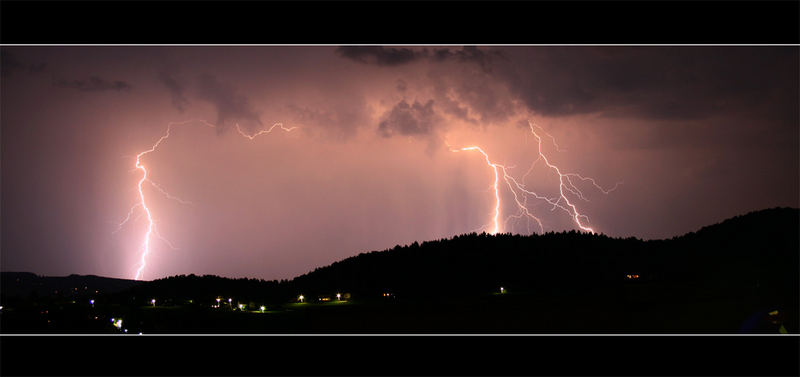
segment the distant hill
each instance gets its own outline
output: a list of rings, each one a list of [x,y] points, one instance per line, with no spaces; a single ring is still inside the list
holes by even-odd
[[[286,302],[301,293],[310,296],[347,292],[363,297],[378,297],[388,291],[400,297],[430,298],[467,296],[497,291],[501,286],[510,292],[532,292],[545,295],[616,295],[621,286],[648,284],[651,295],[738,297],[747,294],[764,300],[773,299],[800,298],[798,273],[800,210],[790,208],[774,208],[735,217],[688,234],[670,239],[645,241],[634,238],[615,238],[572,231],[528,236],[505,234],[491,235],[474,233],[365,253],[342,260],[287,281],[268,281],[252,279],[227,279],[214,276],[177,276],[145,283],[132,287],[131,294],[210,299],[219,296],[235,295],[271,302]],[[629,279],[626,275],[637,275],[638,279]]]
[[[6,332],[79,331],[89,332],[116,331],[106,319],[124,317],[134,331],[170,333],[363,331],[384,332],[505,332],[699,333],[778,332],[783,323],[788,333],[799,333],[800,304],[800,209],[778,208],[747,213],[672,239],[646,241],[634,238],[617,238],[574,231],[527,236],[506,234],[491,235],[475,233],[359,254],[289,280],[228,279],[216,276],[181,275],[147,282],[89,276],[41,277],[28,273],[1,273],[0,293],[6,306],[1,317]],[[266,316],[234,316],[237,312],[211,308],[218,298],[255,308],[265,305],[274,311]],[[321,296],[334,297],[337,292],[349,298],[343,306],[334,300],[327,307]],[[300,294],[320,305],[292,304]],[[98,305],[87,306],[88,299],[97,299]],[[149,303],[157,298],[158,307]]]
[[[298,290],[314,292],[327,291],[334,289],[376,293],[381,290],[425,296],[458,295],[476,291],[493,291],[504,285],[510,290],[564,292],[574,290],[600,290],[631,282],[626,276],[630,274],[640,275],[639,282],[655,282],[696,290],[715,288],[735,292],[741,289],[757,287],[764,294],[786,294],[797,291],[800,215],[799,209],[775,208],[738,216],[685,235],[667,240],[644,241],[633,238],[621,239],[572,231],[528,236],[501,234],[495,236],[475,233],[434,241],[363,254],[337,262],[294,279],[291,283]]]
[[[141,283],[140,281],[103,277],[92,275],[71,275],[63,277],[48,277],[26,272],[1,272],[0,277],[0,295],[5,298],[18,297],[26,298],[31,297],[59,296],[63,297],[116,293],[127,289]]]

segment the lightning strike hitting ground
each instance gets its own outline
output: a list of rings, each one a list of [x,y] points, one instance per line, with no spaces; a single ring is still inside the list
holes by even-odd
[[[139,201],[131,207],[126,217],[119,225],[117,230],[112,233],[118,232],[130,219],[134,211],[140,207],[143,209],[148,221],[148,225],[141,248],[141,252],[140,263],[135,275],[134,279],[139,281],[146,266],[146,259],[151,250],[151,240],[153,236],[157,237],[173,249],[177,249],[171,242],[159,234],[156,224],[150,209],[147,204],[143,188],[144,183],[148,182],[157,190],[168,198],[179,202],[183,204],[192,204],[189,202],[181,199],[170,194],[159,185],[148,178],[148,170],[142,163],[142,158],[146,155],[155,151],[170,135],[173,127],[182,125],[193,124],[201,125],[212,128],[216,128],[217,126],[206,121],[202,120],[191,120],[180,122],[173,122],[169,123],[165,134],[160,137],[150,148],[136,155],[135,170],[141,170],[142,176],[138,183]],[[297,127],[286,128],[282,123],[276,123],[266,130],[262,130],[252,135],[245,133],[237,123],[236,126],[238,133],[250,140],[252,140],[261,135],[271,133],[274,128],[279,127],[284,131],[289,132]]]
[[[508,173],[509,167],[492,162],[488,154],[478,146],[471,146],[455,149],[448,144],[452,152],[467,151],[478,151],[483,155],[487,165],[493,169],[495,176],[495,180],[493,185],[495,197],[495,207],[493,221],[493,226],[489,233],[494,234],[501,232],[499,219],[502,206],[499,186],[500,172],[511,193],[518,212],[505,218],[505,226],[511,218],[519,219],[524,218],[535,221],[541,232],[545,232],[541,220],[529,210],[527,202],[529,197],[545,202],[552,206],[551,211],[559,208],[568,214],[579,229],[595,234],[595,230],[588,225],[589,219],[586,215],[580,213],[576,206],[569,199],[565,191],[584,201],[588,201],[579,188],[572,182],[571,177],[590,182],[596,188],[606,195],[614,190],[623,182],[619,182],[609,189],[602,188],[592,177],[585,177],[576,173],[562,173],[559,167],[551,163],[542,151],[542,139],[534,128],[541,128],[529,121],[531,132],[537,141],[538,155],[520,182]],[[524,183],[536,164],[540,160],[559,177],[559,195],[554,198],[549,198],[527,189]],[[561,151],[555,143],[555,139],[551,135],[546,134],[551,138],[556,149]]]

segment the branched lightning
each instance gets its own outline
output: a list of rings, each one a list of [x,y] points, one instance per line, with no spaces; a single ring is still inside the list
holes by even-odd
[[[151,242],[153,235],[161,240],[168,246],[173,249],[177,249],[172,243],[158,232],[155,221],[150,208],[148,207],[144,191],[144,183],[148,182],[151,186],[164,195],[169,199],[174,200],[182,204],[191,204],[191,203],[168,193],[164,188],[148,178],[149,172],[142,162],[143,157],[155,151],[165,140],[169,138],[173,127],[182,125],[193,124],[203,125],[212,128],[216,128],[217,126],[206,121],[202,120],[190,120],[181,122],[169,122],[166,132],[148,149],[137,154],[134,169],[142,172],[142,176],[137,185],[139,197],[139,201],[132,206],[124,220],[119,224],[117,229],[112,234],[118,232],[131,218],[136,209],[141,207],[148,221],[148,226],[142,243],[140,248],[141,252],[140,263],[135,275],[135,280],[139,280],[146,265],[146,259],[151,250]],[[286,128],[282,123],[275,123],[269,129],[263,130],[251,135],[244,132],[240,126],[236,123],[236,128],[239,134],[251,140],[261,135],[270,133],[274,128],[278,127],[287,132],[297,127]]]
[[[544,229],[541,219],[532,213],[528,206],[528,198],[532,198],[546,203],[552,206],[551,210],[560,209],[564,211],[570,216],[577,227],[584,231],[595,233],[594,229],[588,225],[590,219],[585,215],[580,213],[575,204],[570,201],[567,193],[584,201],[588,201],[581,190],[574,184],[571,178],[575,178],[589,182],[602,193],[607,194],[615,190],[623,182],[619,182],[609,189],[605,189],[598,184],[595,179],[575,173],[562,173],[561,169],[550,162],[542,150],[542,140],[535,128],[542,128],[529,121],[530,131],[537,140],[537,157],[523,176],[521,181],[517,181],[508,171],[509,167],[492,162],[488,154],[481,148],[477,146],[469,146],[455,149],[448,144],[452,152],[467,151],[477,151],[482,154],[488,166],[492,168],[495,175],[494,188],[495,203],[492,229],[488,233],[495,234],[501,231],[499,219],[502,205],[499,189],[499,181],[501,176],[512,195],[514,204],[518,212],[507,217],[504,223],[507,227],[509,220],[524,218],[535,221],[542,233]],[[524,183],[526,178],[530,175],[534,167],[540,160],[559,177],[559,195],[553,198],[549,198],[527,188]],[[556,149],[560,151],[555,143],[555,138],[545,132],[553,141]]]
[[[565,173],[557,166],[550,162],[542,149],[542,139],[537,132],[537,128],[545,135],[550,138],[557,151],[562,151],[556,143],[555,138],[533,123],[529,122],[531,134],[537,139],[537,157],[519,181],[508,172],[512,167],[494,162],[486,151],[477,145],[455,148],[447,144],[452,152],[477,151],[482,155],[488,167],[492,169],[495,179],[490,187],[494,192],[494,211],[490,222],[479,229],[485,229],[492,234],[500,233],[512,220],[526,219],[529,233],[531,222],[537,225],[541,233],[545,231],[541,219],[530,209],[529,200],[534,200],[551,206],[550,211],[561,210],[568,214],[578,229],[592,233],[596,232],[589,224],[589,218],[580,212],[574,203],[570,200],[570,196],[579,200],[588,201],[582,191],[576,186],[575,182],[587,182],[605,195],[617,189],[621,182],[608,189],[599,185],[595,179],[576,173]],[[113,233],[117,232],[130,221],[134,213],[141,208],[140,216],[146,216],[148,223],[140,249],[141,253],[139,265],[135,275],[136,280],[140,279],[147,264],[147,258],[151,250],[151,242],[154,237],[162,241],[170,248],[177,249],[172,243],[158,232],[155,219],[146,200],[144,187],[145,182],[169,199],[174,200],[182,204],[192,203],[170,194],[162,186],[149,179],[149,171],[143,163],[143,158],[156,150],[170,137],[173,127],[190,124],[202,125],[212,128],[218,127],[201,119],[169,123],[166,132],[148,149],[136,154],[135,169],[141,171],[142,175],[137,184],[138,194],[138,202],[131,207],[126,216]],[[540,161],[559,178],[559,194],[553,197],[542,195],[527,187],[525,183],[535,167]],[[236,130],[240,135],[250,140],[262,135],[269,134],[277,127],[288,133],[298,127],[286,127],[281,123],[275,123],[270,127],[251,134],[247,133],[236,123]],[[501,227],[501,212],[503,208],[501,186],[508,187],[516,211],[506,217]]]
[[[269,129],[262,130],[252,135],[249,135],[242,130],[237,122],[236,127],[238,132],[243,136],[251,140],[252,140],[259,136],[263,134],[267,134],[272,132],[274,128],[279,127],[283,130],[287,132],[292,131],[298,127],[293,127],[287,128],[281,123],[276,123],[272,125]]]

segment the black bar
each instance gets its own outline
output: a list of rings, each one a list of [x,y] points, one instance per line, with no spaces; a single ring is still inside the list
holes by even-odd
[[[248,337],[217,337],[205,336],[171,337],[128,336],[110,337],[4,337],[0,337],[1,375],[8,375],[624,375],[707,375],[752,376],[799,375],[800,338],[793,336],[734,336],[730,337],[684,336],[656,336],[484,337],[320,337],[310,336]]]
[[[185,2],[181,1],[149,2],[113,1],[109,2],[19,1],[3,0],[0,4],[0,35],[4,44],[102,44],[113,43],[136,44],[270,44],[521,44],[544,43],[553,44],[642,43],[671,44],[697,43],[728,44],[798,44],[800,40],[798,33],[800,1],[716,1],[666,2],[662,1],[470,2],[459,3],[446,1],[409,3],[392,1],[354,2],[308,1],[280,2]]]

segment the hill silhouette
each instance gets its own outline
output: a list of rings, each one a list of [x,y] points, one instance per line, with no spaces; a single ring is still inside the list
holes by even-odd
[[[119,292],[141,283],[140,281],[104,277],[93,275],[80,275],[74,274],[63,277],[55,277],[41,276],[27,272],[1,272],[0,277],[0,294],[4,297],[27,297],[60,296],[67,297],[93,295]]]
[[[617,238],[574,231],[525,236],[521,235],[474,233],[359,254],[289,280],[228,279],[216,276],[180,275],[148,282],[117,281],[119,289],[104,296],[103,301],[119,306],[147,304],[151,298],[158,298],[159,305],[192,305],[205,311],[219,298],[233,297],[250,307],[284,305],[304,295],[308,302],[342,293],[360,303],[396,306],[359,317],[352,311],[337,317],[325,313],[326,320],[352,321],[351,329],[398,330],[407,316],[417,318],[406,328],[416,331],[436,331],[444,328],[461,329],[499,329],[543,332],[552,331],[645,331],[738,332],[746,320],[779,309],[787,318],[787,330],[796,333],[800,290],[800,233],[800,209],[776,208],[744,214],[681,236],[659,240]],[[288,323],[286,328],[326,331],[333,323],[315,319],[312,325]],[[175,324],[190,326],[175,313]],[[371,317],[382,318],[382,323],[368,323]],[[428,314],[421,314],[419,308],[425,308]]]

